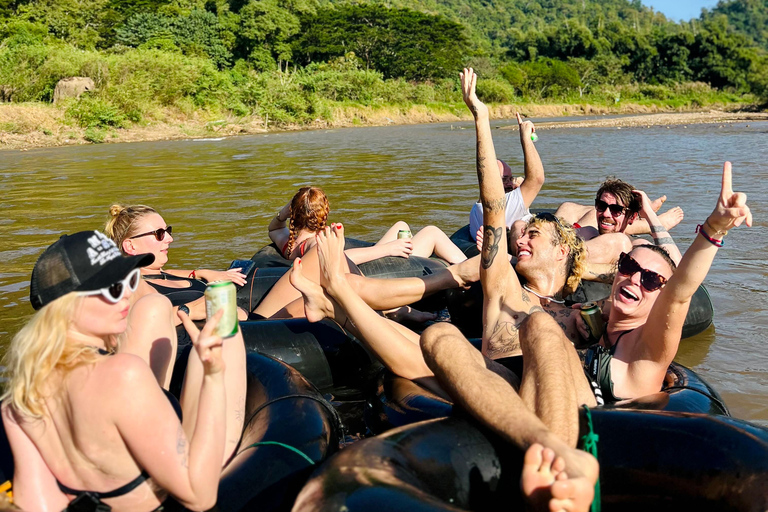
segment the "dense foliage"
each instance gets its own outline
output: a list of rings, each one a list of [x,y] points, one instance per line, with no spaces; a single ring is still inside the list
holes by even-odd
[[[588,101],[612,104],[627,100],[693,106],[721,98],[753,93],[767,95],[768,0],[728,0],[691,22],[674,23],[635,0],[373,0],[369,2],[329,0],[0,0],[0,93],[4,101],[51,101],[57,80],[69,76],[93,77],[99,91],[67,106],[67,119],[84,126],[119,126],[159,117],[162,107],[187,112],[206,111],[258,116],[280,124],[332,118],[334,102],[354,102],[366,105],[460,102],[455,72],[466,64],[480,70],[479,90],[488,101],[507,103],[515,101]]]

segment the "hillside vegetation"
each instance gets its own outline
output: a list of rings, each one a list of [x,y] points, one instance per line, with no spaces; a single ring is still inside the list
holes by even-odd
[[[673,23],[635,0],[395,0],[384,2],[342,2],[323,0],[0,0],[0,95],[6,103],[51,102],[57,81],[66,76],[92,77],[98,90],[56,105],[57,119],[66,125],[84,131],[86,139],[99,143],[116,130],[159,122],[178,123],[190,118],[214,127],[229,123],[277,126],[331,123],[357,109],[409,109],[418,104],[435,111],[462,112],[456,71],[468,64],[480,71],[479,92],[490,103],[588,104],[617,107],[629,103],[665,109],[693,109],[705,106],[751,102],[766,95],[766,0],[731,0],[687,23]],[[0,132],[51,131],[25,122],[2,121]]]

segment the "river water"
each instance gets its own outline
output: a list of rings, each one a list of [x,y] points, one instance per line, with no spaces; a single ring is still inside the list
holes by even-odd
[[[103,227],[111,202],[152,204],[175,229],[170,268],[226,268],[232,259],[249,257],[268,241],[266,225],[301,185],[321,185],[331,200],[331,221],[343,221],[349,236],[375,241],[396,220],[406,220],[416,229],[434,223],[449,234],[468,222],[468,212],[477,195],[473,125],[467,123],[296,132],[211,140],[98,145],[0,153],[0,206],[0,351],[32,313],[28,300],[29,275],[38,255],[61,234]],[[735,190],[747,192],[755,220],[755,227],[732,230],[706,281],[715,307],[714,325],[702,334],[682,342],[677,360],[695,370],[721,393],[734,416],[768,426],[768,270],[765,258],[768,241],[768,122],[722,126],[710,125],[622,129],[596,128],[541,130],[537,146],[545,165],[547,182],[533,206],[551,208],[566,200],[592,203],[597,186],[609,173],[622,178],[654,197],[667,194],[667,206],[681,205],[686,219],[672,232],[682,249],[690,244],[696,224],[702,222],[713,208],[719,189],[723,160],[733,161]],[[517,131],[493,130],[498,154],[522,173],[522,158]],[[509,120],[495,123],[495,128],[510,126]]]

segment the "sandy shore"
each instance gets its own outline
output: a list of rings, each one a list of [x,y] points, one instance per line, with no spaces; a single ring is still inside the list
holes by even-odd
[[[279,131],[466,121],[471,118],[463,105],[445,105],[431,108],[419,105],[410,107],[383,107],[377,108],[346,106],[335,109],[331,122],[318,119],[308,125],[283,126],[276,128],[265,124],[262,119],[253,117],[216,119],[205,113],[186,115],[167,111],[161,120],[125,128],[112,128],[89,130],[69,124],[62,109],[46,104],[0,104],[0,149],[25,151],[34,148],[89,144],[95,139],[105,143],[151,141],[222,137]],[[635,127],[713,123],[717,124],[762,121],[768,120],[768,113],[745,112],[734,110],[710,110],[698,112],[667,112],[657,107],[629,104],[616,107],[606,107],[587,105],[549,105],[524,104],[492,106],[492,119],[514,119],[515,112],[519,111],[527,117],[537,118],[537,129],[592,127]],[[573,120],[553,122],[542,121],[541,118],[573,116]],[[603,115],[623,115],[619,118],[579,119],[579,116],[599,116]],[[517,129],[513,126],[502,129]]]
[[[576,119],[556,122],[538,121],[535,128],[540,129],[599,127],[615,127],[619,129],[623,127],[642,127],[703,124],[717,124],[721,125],[728,124],[750,122],[768,121],[768,112],[736,112],[710,111],[708,112],[672,113],[633,115],[618,118],[596,119]],[[516,125],[511,127],[503,127],[500,129],[517,129]]]

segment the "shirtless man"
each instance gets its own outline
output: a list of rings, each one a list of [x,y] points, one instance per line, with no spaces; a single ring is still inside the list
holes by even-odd
[[[523,121],[519,113],[516,113],[524,159],[524,178],[513,176],[512,170],[508,164],[501,160],[497,160],[499,172],[502,178],[505,194],[505,213],[506,229],[511,229],[514,222],[529,214],[528,210],[543,186],[545,178],[543,165],[531,137],[535,130],[533,123],[529,121]],[[483,219],[483,206],[479,199],[473,207],[470,213],[470,235],[475,236],[481,227]]]
[[[439,323],[427,329],[420,338],[425,360],[443,389],[460,405],[505,438],[526,451],[521,483],[522,490],[533,509],[588,511],[599,472],[597,460],[577,448],[579,406],[597,406],[597,396],[572,344],[551,317],[532,307],[525,316],[519,313],[521,288],[503,255],[504,237],[500,237],[497,251],[486,242],[482,255],[481,280],[484,290],[484,324],[483,345],[504,344],[513,337],[520,344],[525,362],[521,381],[509,374],[506,368],[478,353],[455,327]],[[724,235],[732,227],[753,221],[744,194],[732,192],[730,163],[723,169],[722,190],[717,204],[674,274],[674,264],[659,246],[639,246],[623,257],[611,291],[612,307],[607,330],[599,345],[604,349],[610,346],[611,358],[604,361],[610,372],[607,378],[614,393],[628,399],[659,391],[668,365],[675,356],[691,297],[705,277]],[[490,162],[494,159],[487,108],[476,98],[474,72],[466,69],[461,77],[465,101],[476,119],[478,172],[481,196],[486,207],[484,217],[486,234],[503,226],[503,190]],[[534,260],[546,236],[540,233],[532,251],[521,245],[520,260]]]

